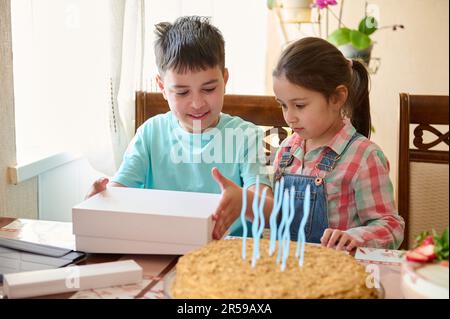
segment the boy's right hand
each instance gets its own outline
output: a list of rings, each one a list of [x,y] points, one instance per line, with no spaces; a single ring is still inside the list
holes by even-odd
[[[213,239],[218,240],[222,238],[227,230],[238,217],[242,206],[242,189],[233,182],[222,175],[217,167],[214,167],[211,172],[214,179],[217,182],[221,189],[222,193],[221,199],[217,208],[212,218],[216,221],[212,235]]]
[[[102,191],[106,190],[108,182],[109,182],[108,178],[100,178],[96,180],[89,190],[85,197],[85,200],[93,196],[98,193],[102,192]]]

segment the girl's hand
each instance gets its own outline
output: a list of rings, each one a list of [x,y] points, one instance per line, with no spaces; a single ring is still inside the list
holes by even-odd
[[[222,191],[222,196],[219,204],[213,216],[213,218],[216,222],[212,233],[213,239],[221,239],[225,233],[235,220],[239,217],[242,206],[242,188],[223,176],[218,169],[219,168],[214,167],[211,172],[213,177],[220,187]]]
[[[345,250],[350,251],[355,248],[362,245],[362,242],[359,241],[354,237],[350,235],[343,231],[336,229],[327,228],[324,233],[321,239],[321,246],[329,248],[334,248],[337,250]]]

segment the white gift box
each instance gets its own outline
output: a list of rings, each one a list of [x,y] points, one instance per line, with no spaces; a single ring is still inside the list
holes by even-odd
[[[206,244],[212,240],[213,221],[212,216],[218,206],[221,194],[214,194],[116,187],[110,187],[105,191],[86,200],[72,208],[73,230],[76,240],[76,250],[95,253],[172,254],[181,254]]]
[[[84,236],[76,236],[76,248],[81,251],[86,251],[90,253],[99,253],[128,254],[148,254],[171,255],[182,255],[200,246],[198,245],[187,245],[171,243],[140,241],[129,240],[109,238],[92,237]]]

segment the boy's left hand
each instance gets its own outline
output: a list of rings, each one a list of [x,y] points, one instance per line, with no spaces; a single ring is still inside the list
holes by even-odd
[[[242,188],[223,176],[220,172],[218,168],[214,167],[211,172],[213,177],[220,187],[222,191],[222,195],[221,200],[213,216],[213,218],[216,222],[213,232],[213,239],[221,239],[227,230],[238,217],[242,207]]]
[[[327,228],[324,233],[321,239],[321,245],[328,248],[334,248],[337,250],[345,250],[350,251],[355,248],[364,244],[354,237],[343,231],[336,229]]]

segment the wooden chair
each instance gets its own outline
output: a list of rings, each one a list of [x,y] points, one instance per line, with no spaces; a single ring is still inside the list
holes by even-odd
[[[449,122],[449,103],[448,96],[416,95],[400,93],[400,120],[399,161],[397,195],[399,213],[404,217],[406,225],[405,238],[401,248],[407,249],[412,248],[415,243],[415,238],[421,231],[434,229],[440,233],[448,226],[449,202],[449,184],[448,180],[449,170],[449,154],[448,150],[449,140],[448,126]],[[415,126],[414,131],[413,148],[410,144],[410,123]],[[431,125],[445,125],[444,129],[445,133],[441,133],[442,127],[436,127]],[[426,140],[433,140],[430,142],[424,142],[424,132]],[[440,150],[432,149],[438,146]]]
[[[234,95],[225,95],[223,108],[223,112],[231,115],[238,116],[247,121],[252,122],[257,125],[263,127],[265,134],[265,148],[267,159],[267,163],[273,163],[273,159],[277,150],[278,144],[273,135],[277,135],[280,143],[287,137],[288,133],[281,109],[274,96]],[[151,117],[169,111],[169,106],[161,93],[141,92],[136,92],[136,98],[135,111],[136,116],[135,129],[136,129]]]

